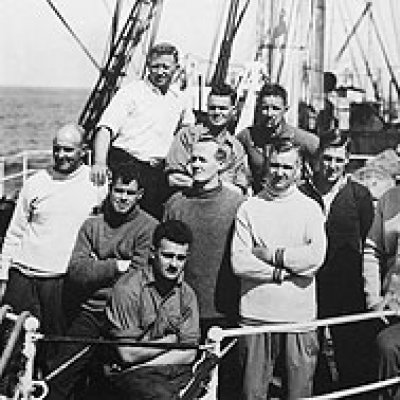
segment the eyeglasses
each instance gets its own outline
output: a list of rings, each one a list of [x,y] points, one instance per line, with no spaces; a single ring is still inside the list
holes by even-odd
[[[335,157],[330,155],[324,154],[322,158],[323,158],[324,161],[330,162],[335,161],[337,163],[345,163],[345,158],[341,157]]]
[[[270,169],[277,169],[281,168],[285,171],[292,171],[295,167],[294,165],[288,164],[284,164],[272,162],[269,165]]]
[[[130,196],[140,195],[140,191],[131,189],[119,188],[120,187],[115,187],[112,189],[114,193],[119,194],[126,194]]]

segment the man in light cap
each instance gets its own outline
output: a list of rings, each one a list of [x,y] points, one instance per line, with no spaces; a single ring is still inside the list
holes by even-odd
[[[105,195],[90,182],[90,168],[82,163],[83,149],[83,128],[74,124],[66,124],[56,134],[53,141],[53,165],[34,174],[24,183],[18,198],[15,210],[6,234],[2,254],[11,259],[8,281],[2,303],[12,306],[14,313],[28,311],[39,319],[41,332],[47,334],[63,334],[63,323],[61,303],[61,291],[63,279],[74,244],[78,230],[83,222]]]

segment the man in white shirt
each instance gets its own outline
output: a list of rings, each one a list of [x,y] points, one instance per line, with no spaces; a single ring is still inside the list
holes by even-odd
[[[95,161],[92,170],[92,179],[98,186],[105,182],[108,163],[111,167],[117,163],[134,162],[138,168],[144,184],[144,196],[141,202],[142,208],[157,218],[162,217],[162,204],[167,198],[169,193],[167,183],[163,169],[166,156],[172,142],[175,131],[183,124],[194,124],[194,118],[193,111],[188,106],[184,93],[170,86],[178,68],[178,52],[174,46],[166,43],[161,43],[151,49],[148,56],[148,74],[146,79],[131,82],[119,90],[113,98],[104,113],[99,123],[94,143],[95,155]]]
[[[15,313],[29,311],[39,319],[41,333],[62,334],[64,328],[61,303],[61,292],[63,280],[79,228],[83,222],[104,197],[104,191],[94,186],[90,180],[90,168],[82,164],[83,148],[83,128],[74,124],[67,124],[56,133],[53,143],[54,166],[38,171],[26,181],[21,190],[16,207],[5,237],[2,255],[11,259],[8,281],[2,303],[11,305]]]
[[[326,242],[323,213],[318,204],[298,190],[296,182],[300,169],[300,160],[299,149],[290,142],[284,142],[272,147],[270,157],[267,163],[266,184],[263,190],[255,197],[251,197],[240,206],[237,214],[232,245],[232,268],[241,281],[240,317],[242,326],[252,326],[274,323],[306,322],[315,319],[317,310],[315,287],[315,274],[324,261]],[[267,398],[269,385],[278,359],[283,360],[283,388],[287,399],[295,399],[312,396],[312,385],[318,351],[318,342],[316,330],[298,332],[246,335],[240,341],[240,352],[243,371],[243,399],[252,400]]]

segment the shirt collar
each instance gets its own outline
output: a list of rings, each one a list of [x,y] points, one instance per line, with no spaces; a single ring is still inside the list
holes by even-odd
[[[172,95],[176,97],[178,97],[178,94],[176,90],[173,86],[174,85],[170,85],[166,93],[164,94],[162,93],[160,89],[153,84],[149,79],[147,76],[144,80],[146,84],[150,89],[152,92],[156,94],[161,96]]]

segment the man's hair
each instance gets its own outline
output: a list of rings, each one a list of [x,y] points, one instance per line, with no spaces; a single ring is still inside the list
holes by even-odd
[[[73,130],[77,132],[79,134],[80,138],[80,143],[83,147],[85,144],[84,142],[85,138],[85,132],[84,128],[80,125],[74,122],[69,122],[71,123],[67,123],[60,127],[57,132],[53,139],[53,144],[56,140],[56,139],[58,132],[66,130]]]
[[[117,164],[111,168],[111,185],[115,185],[118,180],[121,180],[123,184],[128,184],[135,180],[140,188],[141,184],[140,174],[136,166],[132,163],[126,162],[128,163],[123,163]]]
[[[158,224],[154,232],[152,241],[155,248],[158,248],[162,239],[167,239],[172,242],[180,244],[187,244],[191,245],[193,241],[193,236],[192,232],[188,226],[184,222],[177,220],[168,220]]]
[[[223,162],[227,159],[227,154],[225,150],[220,144],[214,136],[208,133],[204,133],[202,134],[201,134],[196,144],[201,143],[215,143],[217,147],[216,153],[215,154],[215,158],[219,161]]]
[[[262,87],[259,92],[257,98],[257,105],[260,105],[263,97],[268,96],[274,96],[281,97],[283,100],[284,105],[286,106],[288,102],[288,97],[286,89],[281,86],[281,85],[274,83],[267,83],[262,86]]]
[[[179,57],[177,48],[173,45],[169,43],[165,42],[164,42],[154,45],[149,51],[147,60],[149,61],[155,56],[167,55],[171,55],[173,56],[176,63],[178,63]]]
[[[296,152],[298,157],[300,158],[300,147],[292,142],[291,140],[285,139],[281,139],[273,142],[271,147],[270,156],[273,154],[280,154],[292,151]]]
[[[237,96],[237,94],[235,90],[229,85],[225,83],[220,83],[220,84],[212,86],[208,96],[209,98],[211,95],[222,96],[229,96],[231,100],[232,105],[236,104]]]
[[[327,132],[321,135],[319,149],[321,154],[326,148],[332,147],[336,148],[345,147],[346,154],[350,154],[352,142],[350,138],[346,134],[342,133],[339,129],[332,129]]]

